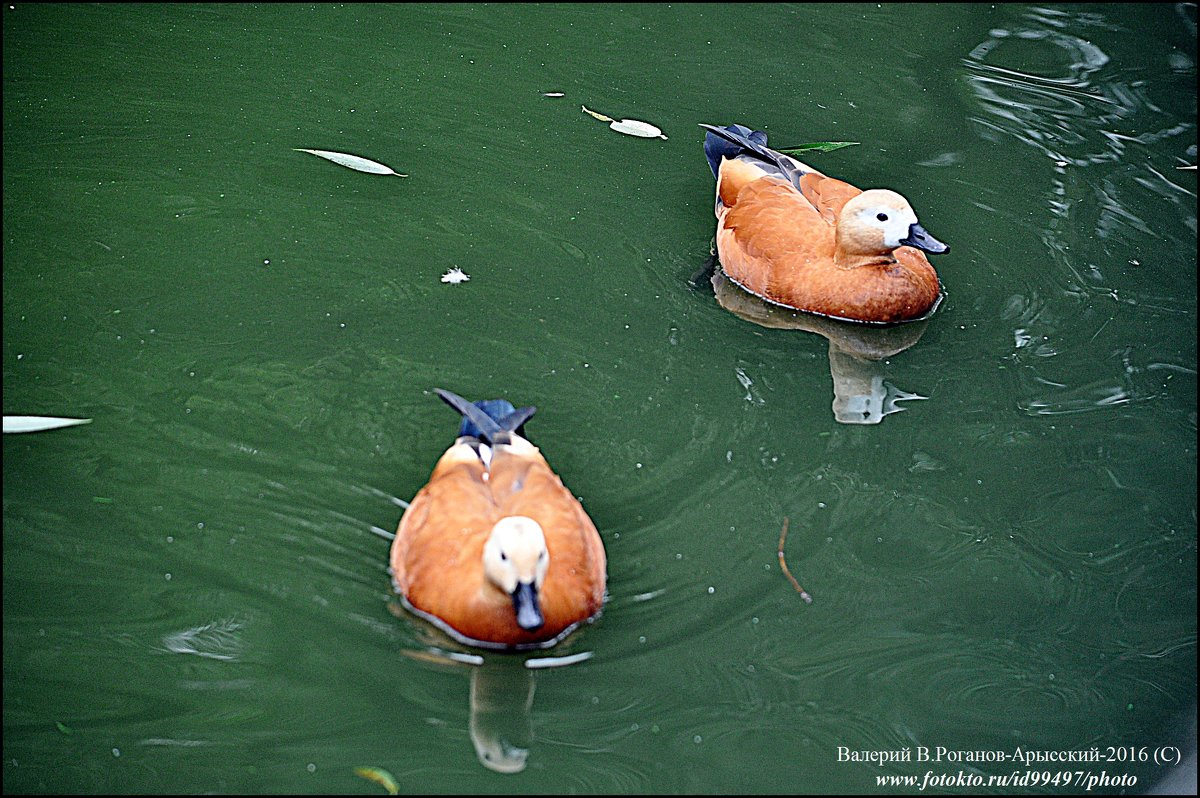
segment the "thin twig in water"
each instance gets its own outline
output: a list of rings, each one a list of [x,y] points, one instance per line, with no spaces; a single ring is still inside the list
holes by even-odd
[[[778,557],[781,568],[784,574],[788,579],[804,601],[809,604],[813,602],[812,598],[797,581],[792,575],[786,564],[784,550],[785,542],[788,530],[789,523],[789,519],[785,517],[778,545]]]

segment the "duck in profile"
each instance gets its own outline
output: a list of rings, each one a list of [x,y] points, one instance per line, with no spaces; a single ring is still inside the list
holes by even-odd
[[[390,551],[391,579],[409,608],[466,644],[495,648],[535,648],[553,645],[577,626],[598,614],[605,598],[606,558],[601,538],[587,514],[524,433],[524,425],[537,408],[516,408],[506,400],[469,401],[441,388],[436,393],[463,416],[458,437],[438,461],[427,484],[417,493],[401,520]]]
[[[767,134],[739,125],[724,127],[700,125],[707,130],[704,151],[717,182],[715,211],[717,219],[716,248],[723,270],[731,280],[762,299],[791,308],[853,321],[891,323],[920,318],[936,304],[940,290],[939,278],[924,253],[944,253],[950,248],[924,230],[907,200],[898,193],[884,189],[861,190],[766,146]]]

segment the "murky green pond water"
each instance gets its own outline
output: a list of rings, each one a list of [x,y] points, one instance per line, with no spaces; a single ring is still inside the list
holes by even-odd
[[[6,792],[384,792],[353,769],[386,769],[402,792],[917,792],[877,777],[979,777],[974,792],[1079,792],[1080,784],[987,785],[991,775],[1072,771],[1123,778],[1093,792],[1139,792],[1177,769],[1138,755],[1185,744],[1196,695],[1196,171],[1196,55],[1195,5],[639,6],[5,6],[3,14],[3,412],[91,417],[91,426],[3,438],[3,779]],[[392,607],[386,539],[457,427],[433,387],[540,407],[528,431],[597,522],[609,554],[609,601],[601,618],[554,652],[567,666],[527,670],[521,658],[488,656],[480,668],[435,653],[454,650]],[[715,223],[700,122],[765,128],[776,145],[847,139],[860,145],[806,159],[850,183],[899,189],[951,252],[935,261],[948,295],[913,340],[868,362],[812,331],[762,326],[726,310],[701,279]],[[1134,752],[1103,763],[916,762],[939,746],[951,752]],[[835,389],[872,386],[881,424],[841,424],[833,412]],[[411,177],[360,174],[292,148],[355,152]],[[667,140],[620,136],[579,107],[658,124]],[[787,517],[786,565],[815,599],[806,606],[782,573],[775,548]],[[839,751],[911,753],[913,762],[839,762]],[[456,266],[470,282],[440,282]]]

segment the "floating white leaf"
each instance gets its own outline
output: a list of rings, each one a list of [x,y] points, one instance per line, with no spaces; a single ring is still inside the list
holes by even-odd
[[[7,416],[3,416],[3,433],[19,433],[43,431],[84,424],[91,423],[92,419],[83,419],[36,416]]]
[[[541,95],[549,98],[558,98],[566,95],[562,92],[546,92]]]
[[[667,136],[662,133],[661,129],[651,124],[636,120],[624,119],[612,122],[609,126],[612,130],[629,135],[640,137],[667,139]]]
[[[386,165],[354,155],[330,151],[313,149],[293,148],[297,151],[309,153],[354,170],[366,173],[384,175],[393,175],[406,178],[408,175],[396,172]]]
[[[453,267],[444,274],[441,278],[441,282],[453,284],[461,283],[470,280],[470,277],[458,267]]]
[[[611,130],[625,134],[639,137],[668,139],[659,128],[651,124],[637,120],[623,119],[618,121],[603,114],[591,110],[581,105],[583,112],[601,121],[608,122]]]

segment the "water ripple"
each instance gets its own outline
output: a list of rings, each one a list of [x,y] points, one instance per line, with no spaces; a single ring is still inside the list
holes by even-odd
[[[1153,96],[1165,79],[1149,67],[1120,66],[1089,37],[1095,32],[1117,30],[1102,12],[1033,8],[1014,24],[996,28],[962,60],[979,114],[973,117],[982,138],[990,140],[1012,137],[1047,159],[1046,185],[1031,184],[1024,189],[1040,196],[1048,212],[1035,227],[1055,268],[1044,274],[1055,296],[1068,296],[1084,307],[1110,300],[1133,306],[1155,306],[1186,314],[1194,309],[1168,288],[1157,294],[1142,281],[1137,294],[1129,287],[1128,267],[1141,268],[1137,242],[1158,234],[1187,247],[1185,230],[1164,229],[1159,223],[1161,203],[1147,201],[1154,196],[1173,204],[1194,238],[1194,191],[1165,176],[1174,164],[1153,162],[1154,154],[1175,143],[1181,156],[1194,146],[1195,119],[1179,119],[1179,109],[1162,107]],[[1087,254],[1082,242],[1095,237],[1105,257]]]

